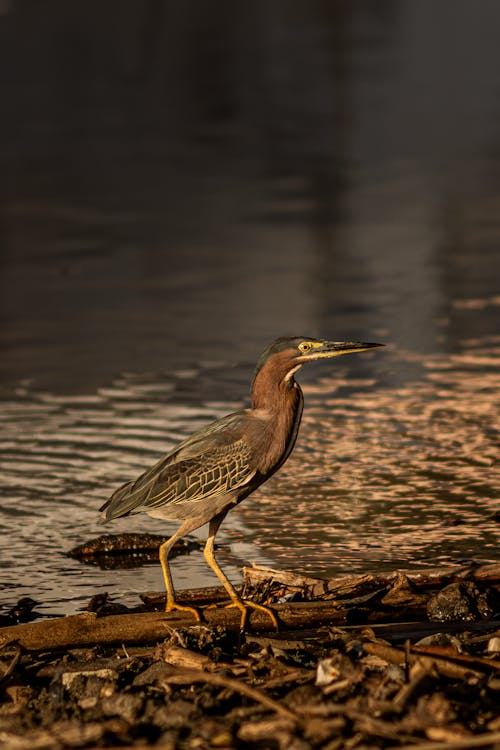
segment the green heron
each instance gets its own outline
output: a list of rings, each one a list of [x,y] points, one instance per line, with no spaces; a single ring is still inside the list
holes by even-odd
[[[252,407],[238,411],[213,422],[182,442],[155,465],[134,481],[126,483],[116,491],[100,510],[106,512],[105,521],[145,511],[153,517],[180,522],[177,531],[160,546],[159,555],[166,588],[166,611],[179,610],[189,611],[200,621],[198,610],[177,603],[169,565],[169,555],[175,542],[208,522],[209,530],[204,552],[205,561],[219,579],[230,597],[230,606],[241,610],[240,628],[244,630],[248,608],[266,612],[277,629],[276,615],[268,608],[248,600],[242,600],[218,564],[214,554],[214,541],[217,532],[228,511],[245,499],[281,467],[294,448],[303,411],[303,393],[293,377],[303,364],[323,358],[330,358],[382,346],[376,343],[348,342],[334,342],[302,337],[283,337],[277,339],[263,352],[257,363],[252,384]]]

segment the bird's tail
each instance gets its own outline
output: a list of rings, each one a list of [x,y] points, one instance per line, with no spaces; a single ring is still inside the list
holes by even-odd
[[[116,518],[127,515],[131,512],[123,502],[129,493],[133,485],[133,482],[129,481],[116,490],[110,498],[99,508],[99,512],[106,514],[101,520],[102,523],[105,523]]]

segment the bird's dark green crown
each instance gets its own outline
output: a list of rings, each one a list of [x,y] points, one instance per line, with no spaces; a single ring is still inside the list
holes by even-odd
[[[295,336],[293,337],[279,337],[268,346],[260,356],[257,362],[254,375],[254,378],[269,359],[272,356],[282,351],[296,349],[299,356],[300,352],[299,346],[305,342],[314,342],[318,344],[322,344],[319,340],[306,337]]]

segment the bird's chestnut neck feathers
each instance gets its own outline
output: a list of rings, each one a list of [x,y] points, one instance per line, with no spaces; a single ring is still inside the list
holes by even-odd
[[[295,401],[299,387],[293,378],[293,374],[300,366],[294,359],[295,351],[288,349],[283,351],[275,353],[264,362],[257,371],[252,384],[252,402],[253,408],[262,408],[277,412],[283,408],[283,402]]]
[[[274,354],[265,361],[255,376],[252,387],[252,398],[253,414],[257,417],[259,446],[265,446],[256,465],[258,472],[263,476],[268,476],[281,466],[292,450],[295,443],[301,419],[303,404],[302,391],[293,378],[293,373],[299,366],[294,360],[294,352],[289,350]]]

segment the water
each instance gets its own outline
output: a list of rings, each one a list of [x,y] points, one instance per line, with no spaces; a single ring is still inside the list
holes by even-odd
[[[297,449],[282,471],[227,517],[219,539],[231,548],[220,553],[232,578],[237,581],[239,566],[248,561],[321,575],[435,565],[469,558],[496,559],[498,546],[498,519],[491,514],[499,509],[498,434],[497,430],[499,341],[486,357],[479,341],[466,352],[452,356],[435,355],[422,361],[422,378],[394,387],[383,381],[404,355],[396,349],[387,353],[364,355],[365,361],[340,363],[305,387],[306,409]],[[136,592],[161,589],[160,565],[130,570],[106,571],[66,558],[63,552],[104,530],[172,532],[175,527],[144,517],[125,518],[104,529],[98,523],[96,509],[118,484],[135,476],[183,438],[212,419],[241,406],[243,402],[201,402],[198,383],[205,377],[218,381],[219,367],[208,369],[147,378],[129,374],[89,395],[59,395],[18,388],[15,399],[3,402],[1,441],[4,493],[1,532],[6,541],[1,552],[2,582],[6,599],[28,593],[43,602],[47,612],[73,611],[85,603],[90,593],[103,589],[131,604],[137,601]],[[181,587],[213,583],[199,553],[174,562],[176,581]]]
[[[59,4],[39,16],[35,5],[22,15],[5,8],[0,19],[0,50],[12,78],[0,83],[9,116],[0,123],[2,183],[0,190],[0,399],[0,601],[9,605],[25,594],[40,600],[46,613],[76,612],[96,591],[107,590],[124,603],[137,603],[137,592],[162,588],[159,565],[107,572],[66,557],[66,550],[103,531],[171,532],[174,527],[140,515],[100,527],[96,509],[120,483],[133,477],[201,425],[248,403],[248,388],[257,355],[276,335],[299,334],[384,341],[387,348],[307,367],[298,375],[307,399],[297,449],[281,471],[226,518],[220,533],[222,563],[233,581],[246,561],[323,575],[438,564],[465,559],[498,559],[498,422],[500,338],[500,187],[498,75],[500,54],[495,34],[500,14],[497,4],[427,3],[382,4],[378,15],[363,3],[325,13],[315,6],[275,6],[272,19],[257,5],[211,20],[187,5],[165,23],[145,25],[146,45],[137,47],[137,6],[124,2],[118,36],[112,18],[101,17],[98,35],[86,4]],[[174,561],[175,583],[181,587],[214,583],[199,553]],[[436,28],[448,28],[449,50],[444,59]],[[18,60],[20,39],[34,42],[33,52]],[[55,34],[54,17],[67,33]],[[171,55],[181,67],[174,76]]]

